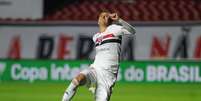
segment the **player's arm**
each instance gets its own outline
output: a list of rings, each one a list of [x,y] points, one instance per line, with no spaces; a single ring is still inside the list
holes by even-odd
[[[125,34],[135,34],[136,32],[135,28],[131,25],[125,21],[119,18],[120,17],[116,14],[118,13],[112,13],[111,15],[110,13],[110,18],[123,26],[122,32]]]
[[[121,19],[118,20],[118,21],[123,27],[124,28],[129,32],[131,32],[127,34],[135,34],[136,32],[135,28],[131,25],[125,21]]]

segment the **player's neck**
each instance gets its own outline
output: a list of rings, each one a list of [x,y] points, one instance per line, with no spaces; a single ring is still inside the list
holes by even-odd
[[[99,26],[99,29],[101,33],[105,31],[107,27],[108,26],[104,26],[103,25]]]

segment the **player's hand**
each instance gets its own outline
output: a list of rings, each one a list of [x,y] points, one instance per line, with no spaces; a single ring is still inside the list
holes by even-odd
[[[117,13],[112,13],[110,14],[109,15],[109,16],[112,20],[117,21],[120,19]]]

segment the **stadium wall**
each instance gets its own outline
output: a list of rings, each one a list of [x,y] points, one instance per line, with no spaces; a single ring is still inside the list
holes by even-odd
[[[18,59],[66,59],[70,60],[81,59],[89,59],[93,60],[94,54],[93,50],[94,46],[91,38],[95,32],[98,32],[98,27],[93,24],[52,24],[44,23],[28,24],[1,24],[0,29],[0,58]],[[137,32],[135,36],[124,36],[122,44],[122,56],[123,60],[138,60],[161,59],[201,59],[201,24],[173,25],[165,25],[161,24],[149,25],[138,25],[137,23],[136,28]]]
[[[3,19],[11,19],[9,20],[14,19],[41,19],[43,16],[43,0],[0,0],[0,17],[1,21]]]

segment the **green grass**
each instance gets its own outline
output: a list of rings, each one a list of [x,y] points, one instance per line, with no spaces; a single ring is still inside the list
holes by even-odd
[[[139,84],[133,83],[117,83],[115,86],[111,101],[201,101],[201,84],[149,84],[137,83]],[[28,83],[16,82],[1,82],[0,85],[0,101],[60,101],[67,84],[63,83],[43,83],[39,82],[32,84]],[[73,100],[74,101],[94,101],[92,95],[85,87],[81,87],[78,91]]]

